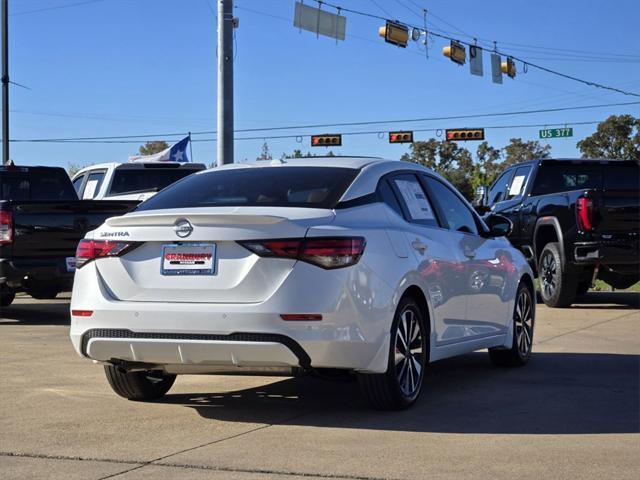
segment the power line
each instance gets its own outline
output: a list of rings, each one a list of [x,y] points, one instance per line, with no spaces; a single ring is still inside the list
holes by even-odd
[[[47,11],[52,10],[62,9],[85,5],[95,3],[102,2],[105,0],[84,0],[86,1],[77,2],[73,3],[47,7],[10,14],[10,16],[19,16]]]
[[[139,144],[141,140],[125,140],[130,137],[120,137],[121,139],[81,139],[11,139],[11,142],[22,143],[54,143],[77,144]],[[565,127],[569,126],[592,125],[601,123],[604,120],[593,121],[569,122],[526,124],[485,126],[484,129],[488,130],[542,127],[545,128],[557,126],[561,126]],[[309,137],[316,133],[299,133],[297,134],[275,135],[265,135],[246,137],[237,137],[233,139],[239,141],[248,140],[298,139]],[[386,133],[386,130],[371,130],[367,131],[357,131],[335,132],[333,133],[346,136],[369,135]],[[438,132],[443,132],[444,128],[435,128],[412,129],[413,132],[435,132],[438,137]],[[214,142],[218,139],[214,138],[191,139],[192,142]],[[161,139],[155,138],[155,140],[163,140]]]
[[[321,128],[353,126],[364,126],[390,124],[470,119],[489,117],[495,117],[525,115],[590,109],[620,106],[640,105],[640,101],[628,102],[553,108],[515,111],[443,116],[401,119],[392,119],[350,122],[344,122],[268,127],[240,129],[234,131],[244,133],[276,131]],[[161,133],[137,135],[125,135],[103,136],[60,138],[28,139],[18,140],[22,142],[63,142],[86,141],[132,139],[146,139],[168,137],[185,136],[186,132],[175,132],[171,133]],[[196,135],[217,134],[216,130],[191,132],[192,136]],[[255,138],[265,138],[261,136]]]
[[[556,70],[531,62],[519,57],[505,53],[494,47],[493,52],[505,56],[507,56],[522,63],[528,67],[532,67],[545,72],[551,74],[570,80],[594,87],[613,91],[628,96],[640,97],[640,94],[627,91],[595,82],[579,78],[571,75],[565,74]],[[355,10],[330,3],[323,0],[320,4],[333,8],[342,12],[346,12],[383,21],[387,21],[389,19],[376,14]],[[451,41],[458,41],[463,44],[469,46],[475,46],[472,43],[458,40],[451,36],[437,33],[432,30],[428,32],[430,35]],[[424,31],[424,27],[417,26],[406,22],[402,22],[405,26]]]

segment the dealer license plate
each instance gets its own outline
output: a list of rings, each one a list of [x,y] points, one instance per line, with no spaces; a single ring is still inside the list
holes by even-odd
[[[169,244],[162,247],[161,275],[214,275],[216,262],[216,244]]]

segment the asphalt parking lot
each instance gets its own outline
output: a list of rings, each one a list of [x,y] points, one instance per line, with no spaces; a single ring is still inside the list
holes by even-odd
[[[503,369],[492,367],[484,351],[434,364],[428,373],[428,387],[414,408],[403,412],[370,411],[354,383],[304,378],[182,376],[161,403],[132,403],[114,395],[108,386],[101,367],[77,357],[68,339],[68,297],[44,302],[22,297],[0,314],[0,466],[2,478],[132,479],[274,479],[307,478],[390,479],[529,478],[637,478],[640,466],[640,293],[589,293],[570,309],[549,309],[539,304],[533,360],[525,369]]]

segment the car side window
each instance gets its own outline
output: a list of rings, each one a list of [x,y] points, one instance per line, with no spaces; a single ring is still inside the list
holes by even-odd
[[[73,180],[73,186],[79,198],[81,197],[81,188],[83,184],[84,178],[85,180],[85,175],[82,175]]]
[[[507,170],[496,180],[489,190],[488,201],[489,206],[493,205],[506,199],[507,188],[510,183],[511,179],[513,175],[513,170]]]
[[[510,183],[506,198],[507,200],[518,197],[522,196],[526,187],[528,177],[531,171],[531,166],[524,166],[522,167],[518,167],[515,171],[513,178]]]
[[[427,185],[437,202],[450,230],[478,235],[478,227],[472,212],[456,193],[455,193],[447,186],[435,178],[428,176],[424,176]]]
[[[378,193],[382,202],[389,206],[393,210],[400,216],[403,216],[402,208],[394,192],[386,179],[383,179],[380,183],[378,187]]]
[[[81,198],[84,199],[93,199],[97,195],[99,191],[105,176],[105,170],[100,170],[102,171],[91,172],[88,177],[84,190],[83,194]]]
[[[438,225],[433,208],[422,186],[415,175],[411,174],[403,174],[392,177],[391,182],[405,211],[405,215],[410,222],[428,226],[436,227]]]

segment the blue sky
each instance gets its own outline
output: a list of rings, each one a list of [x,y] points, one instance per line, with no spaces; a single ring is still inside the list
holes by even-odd
[[[216,0],[10,0],[10,79],[31,89],[11,86],[11,138],[20,139],[139,135],[178,141],[179,137],[163,137],[156,134],[216,130]],[[294,0],[235,0],[235,15],[241,19],[236,35],[235,82],[236,128],[416,118],[625,102],[639,99],[583,85],[531,69],[512,80],[505,77],[502,85],[493,85],[487,73],[490,60],[485,52],[485,77],[470,76],[468,65],[461,67],[442,56],[443,39],[429,39],[429,59],[417,43],[404,50],[385,43],[376,33],[383,22],[347,13],[347,40],[341,43],[293,28]],[[636,0],[599,1],[517,0],[506,1],[438,0],[332,0],[335,4],[422,25],[420,6],[433,12],[428,26],[468,40],[465,34],[498,42],[498,49],[578,77],[640,93],[640,42],[636,39],[640,5]],[[319,129],[282,132],[276,134],[306,134],[339,131],[472,127],[582,122],[602,120],[611,114],[629,113],[640,116],[640,105],[482,119]],[[126,161],[129,154],[135,154],[141,142],[121,144],[11,143],[11,156],[16,163],[66,166],[70,161],[82,165],[107,161]],[[343,146],[336,153],[399,158],[408,146],[390,144],[373,134],[343,137]],[[549,140],[555,156],[577,156],[576,141],[592,133],[596,125],[574,126],[574,138]],[[511,137],[537,140],[539,128],[487,129],[487,140],[496,147],[503,147]],[[266,140],[274,157],[297,148],[310,151],[308,135],[299,144],[294,138]],[[235,141],[236,161],[256,159],[264,139]],[[216,162],[216,142],[193,142],[193,160],[206,163]],[[538,50],[530,46],[581,51],[568,56],[556,50]],[[435,135],[433,131],[414,134],[418,141]],[[477,145],[470,142],[466,146],[474,152]]]

